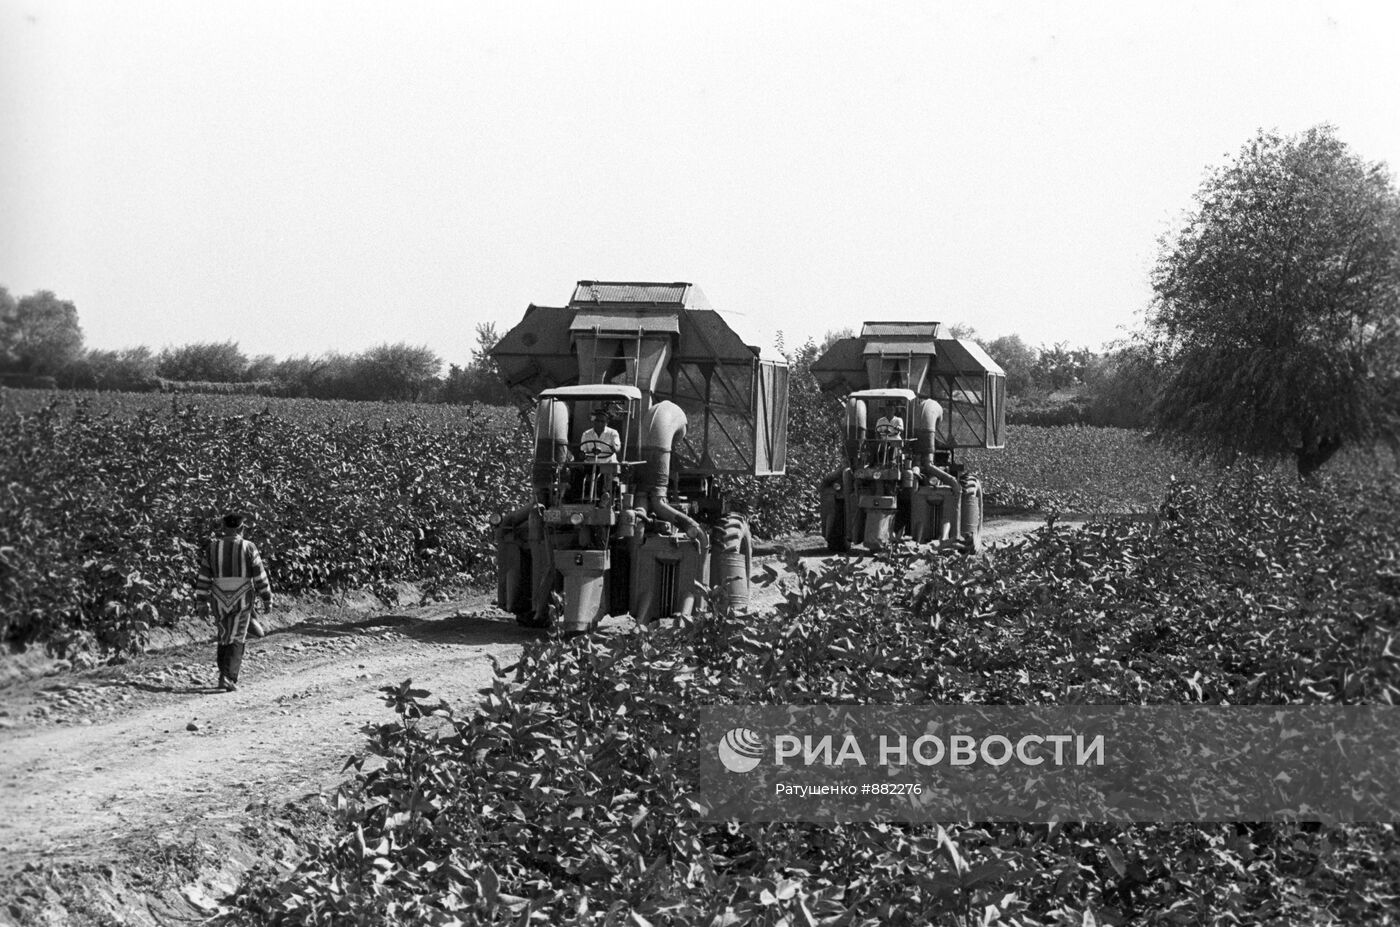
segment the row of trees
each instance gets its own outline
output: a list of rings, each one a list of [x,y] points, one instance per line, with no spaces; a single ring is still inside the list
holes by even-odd
[[[466,366],[453,365],[441,376],[442,359],[428,347],[402,343],[381,345],[357,354],[328,353],[319,357],[247,356],[235,341],[205,342],[154,350],[141,346],[119,350],[85,349],[75,306],[45,291],[15,301],[0,287],[0,304],[5,322],[0,334],[2,371],[30,378],[51,377],[55,386],[113,390],[152,390],[177,384],[226,390],[238,387],[270,394],[332,399],[506,403],[510,400],[487,353],[500,337],[493,322],[478,325],[472,360]],[[983,342],[988,351],[1007,371],[1008,394],[1024,401],[1029,422],[1062,413],[1068,404],[1072,420],[1137,427],[1145,422],[1146,405],[1140,390],[1124,392],[1119,381],[1123,358],[1062,344],[1032,348],[1015,334]],[[1042,410],[1037,404],[1050,394],[1071,389],[1094,397]],[[977,332],[964,324],[951,329],[956,336],[977,339]],[[826,344],[850,332],[827,334]]]
[[[145,345],[118,350],[86,349],[76,307],[46,290],[15,300],[5,288],[0,288],[0,383],[132,391],[191,387],[330,399],[504,403],[509,400],[487,353],[499,337],[492,322],[476,326],[477,345],[467,366],[451,365],[443,377],[441,357],[428,347],[403,343],[379,345],[357,354],[332,353],[279,359],[268,354],[249,358],[234,341],[196,343],[154,351]]]

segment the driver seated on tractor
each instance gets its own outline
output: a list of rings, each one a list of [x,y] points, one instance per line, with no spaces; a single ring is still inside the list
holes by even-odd
[[[877,422],[875,430],[878,442],[876,449],[876,463],[883,465],[893,464],[896,451],[904,436],[904,420],[900,414],[902,410],[897,402],[886,405],[885,413]]]
[[[582,435],[579,446],[579,456],[581,460],[593,464],[587,477],[587,498],[591,501],[597,500],[600,476],[612,477],[616,475],[621,442],[620,434],[608,424],[608,415],[606,409],[598,408],[591,413],[592,428]],[[605,486],[611,483],[610,479],[605,482]]]

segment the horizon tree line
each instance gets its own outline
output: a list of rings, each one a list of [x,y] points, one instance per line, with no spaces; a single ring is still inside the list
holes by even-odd
[[[1101,354],[1061,344],[1031,348],[1015,333],[987,341],[986,351],[1006,370],[1012,415],[1071,390],[1080,410],[1068,420],[1022,423],[1146,426],[1160,439],[1205,458],[1227,463],[1244,457],[1294,459],[1300,478],[1309,478],[1344,446],[1387,444],[1400,450],[1400,196],[1385,163],[1364,161],[1338,138],[1334,126],[1320,125],[1291,137],[1260,129],[1228,163],[1209,171],[1178,231],[1162,238],[1151,280],[1154,295],[1137,332]],[[327,353],[318,358],[246,357],[235,342],[209,342],[162,349],[85,350],[76,307],[47,290],[16,300],[0,286],[0,384],[126,389],[164,388],[167,384],[254,384],[271,394],[320,398],[509,403],[488,353],[499,337],[494,323],[477,324],[472,361],[441,376],[442,359],[428,347],[386,343],[357,354]],[[829,332],[822,344],[811,338],[795,352],[781,348],[799,371],[844,332]],[[967,325],[952,325],[955,337],[976,335]],[[794,377],[794,389],[807,390],[804,378]]]

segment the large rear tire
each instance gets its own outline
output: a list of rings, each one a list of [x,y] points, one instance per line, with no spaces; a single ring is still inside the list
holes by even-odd
[[[824,539],[828,550],[837,553],[847,553],[851,545],[846,533],[846,524],[845,499],[839,496],[834,499],[832,509],[824,529]]]
[[[540,610],[536,609],[531,588],[534,580],[533,569],[533,552],[527,545],[520,549],[519,571],[512,609],[519,627],[534,629],[540,629],[549,627],[549,613],[547,609]]]
[[[752,567],[752,545],[751,534],[746,520],[740,515],[732,514],[724,517],[712,531],[711,562],[711,585],[719,587],[729,608],[743,610],[748,608],[750,600],[750,575]]]

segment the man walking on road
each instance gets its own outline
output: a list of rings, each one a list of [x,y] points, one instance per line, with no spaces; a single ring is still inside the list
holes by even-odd
[[[266,569],[256,546],[242,537],[244,519],[242,515],[228,514],[223,519],[221,536],[209,540],[195,584],[196,596],[205,602],[218,628],[217,662],[219,673],[219,688],[228,692],[236,689],[250,623],[254,621],[255,600],[260,598],[265,610],[271,606],[271,589]]]

